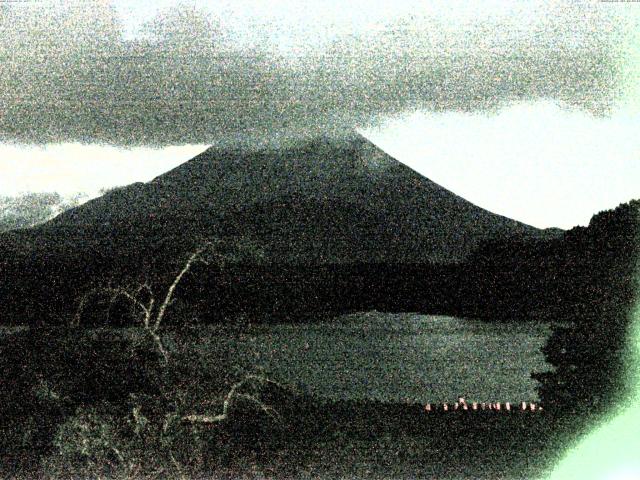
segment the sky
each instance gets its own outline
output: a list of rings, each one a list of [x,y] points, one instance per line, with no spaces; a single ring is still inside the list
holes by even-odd
[[[629,112],[617,112],[605,117],[595,117],[575,109],[562,109],[557,103],[540,101],[535,103],[521,103],[506,107],[494,115],[451,112],[436,114],[424,112],[414,112],[389,120],[382,126],[366,130],[365,134],[389,153],[432,180],[459,194],[468,200],[489,210],[541,228],[551,227],[570,228],[576,225],[587,225],[593,214],[640,196],[640,115]]]
[[[148,180],[190,158],[211,144],[239,144],[244,148],[301,141],[318,134],[339,136],[356,128],[393,156],[440,184],[484,208],[540,227],[585,225],[593,213],[640,196],[640,141],[634,133],[640,125],[638,4],[603,2],[419,2],[331,1],[317,2],[244,0],[211,2],[166,0],[151,2],[0,2],[0,188],[0,195],[29,191],[86,192],[93,196],[101,188]]]

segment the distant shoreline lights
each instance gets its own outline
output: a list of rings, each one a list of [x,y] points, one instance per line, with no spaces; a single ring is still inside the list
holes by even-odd
[[[543,407],[536,403],[523,401],[518,404],[514,404],[510,402],[473,402],[469,404],[463,397],[459,397],[455,403],[450,404],[446,402],[438,404],[427,403],[423,409],[427,412],[433,412],[438,411],[445,412],[468,411],[483,411],[506,412],[518,411],[523,412],[539,412],[543,410]]]

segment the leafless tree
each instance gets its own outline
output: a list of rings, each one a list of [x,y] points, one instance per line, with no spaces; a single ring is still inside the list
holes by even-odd
[[[219,267],[223,267],[229,257],[218,252],[216,248],[220,241],[215,240],[209,240],[202,243],[196,250],[192,252],[167,288],[161,295],[157,295],[152,285],[148,280],[137,282],[132,285],[111,285],[101,286],[91,289],[80,298],[78,306],[71,323],[72,326],[80,326],[84,312],[91,300],[98,296],[105,296],[109,299],[108,316],[115,301],[123,299],[132,307],[133,317],[139,319],[141,325],[154,341],[165,363],[168,363],[169,356],[158,333],[169,308],[173,304],[176,289],[184,278],[197,263],[211,264],[215,262]]]
[[[248,393],[242,389],[253,386],[263,387],[269,385],[277,386],[284,389],[285,387],[279,383],[269,379],[263,376],[251,374],[246,376],[241,380],[233,385],[227,394],[224,399],[221,413],[216,415],[204,414],[195,414],[183,416],[182,420],[188,423],[211,424],[217,424],[229,420],[234,408],[239,401],[244,401],[253,405],[265,414],[275,420],[280,420],[281,416],[274,407],[263,402],[260,398],[258,394]]]
[[[130,286],[108,284],[91,289],[81,297],[72,322],[72,326],[80,326],[84,311],[95,296],[107,296],[109,303],[108,317],[111,308],[117,299],[124,299],[132,309],[133,314],[143,328],[152,338],[166,365],[169,361],[169,355],[162,342],[159,331],[170,307],[174,301],[175,292],[179,284],[197,263],[209,264],[214,263],[222,269],[231,256],[220,253],[217,249],[219,241],[206,241],[193,251],[161,295],[157,296],[152,285],[148,280],[138,282]],[[228,421],[237,405],[242,402],[249,403],[274,420],[281,420],[281,416],[274,406],[266,404],[261,398],[264,388],[270,385],[284,389],[288,388],[262,375],[249,374],[231,386],[223,401],[221,414],[192,414],[181,417],[182,422],[193,424],[218,424]],[[238,253],[262,254],[251,244],[246,244]]]

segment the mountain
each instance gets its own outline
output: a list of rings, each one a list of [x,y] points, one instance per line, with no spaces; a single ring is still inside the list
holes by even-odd
[[[354,133],[342,139],[319,138],[288,149],[263,149],[250,152],[212,147],[189,161],[147,183],[138,183],[109,191],[102,196],[64,212],[40,226],[0,234],[0,301],[3,305],[1,323],[64,322],[80,298],[90,287],[145,277],[158,284],[166,284],[189,253],[206,238],[230,239],[223,245],[254,244],[265,254],[259,259],[254,257],[217,278],[216,268],[193,275],[181,296],[188,294],[208,312],[276,312],[290,318],[301,312],[379,308],[435,310],[451,303],[461,265],[478,246],[488,241],[557,238],[559,230],[541,230],[487,211],[450,192],[387,155],[368,140]]]
[[[105,238],[159,239],[163,237],[188,235],[249,237],[263,247],[268,261],[277,263],[314,264],[362,262],[429,262],[448,263],[460,261],[484,240],[512,236],[543,236],[552,234],[489,212],[470,203],[417,173],[394,159],[363,137],[354,133],[344,140],[318,138],[301,146],[282,150],[261,150],[249,153],[211,148],[187,162],[145,184],[138,183],[114,191],[62,214],[37,231],[47,237],[82,238],[82,244],[103,243]]]

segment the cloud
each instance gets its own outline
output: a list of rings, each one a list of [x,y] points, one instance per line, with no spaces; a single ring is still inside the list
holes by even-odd
[[[0,196],[0,233],[11,230],[30,227],[47,221],[53,218],[63,211],[74,207],[86,201],[87,197],[80,194],[68,197],[64,197],[55,192],[39,192],[37,193],[28,193],[15,196]]]
[[[137,182],[146,182],[188,160],[206,149],[208,145],[190,145],[172,146],[159,149],[146,147],[130,148],[91,144],[83,145],[76,143],[61,143],[47,146],[0,145],[0,195],[18,196],[24,192],[49,192],[54,191],[68,197],[82,191],[91,197],[98,196],[100,189]]]
[[[271,24],[249,33],[227,18],[225,23],[208,11],[184,6],[166,10],[144,25],[139,36],[124,36],[123,20],[107,2],[97,2],[89,8],[79,2],[67,6],[2,4],[0,16],[0,141],[24,143],[74,142],[153,146],[243,141],[279,141],[322,133],[332,134],[370,123],[386,115],[417,109],[476,111],[493,110],[516,100],[552,99],[599,114],[607,113],[620,93],[622,24],[609,12],[586,4],[570,7],[541,4],[542,11],[524,20],[517,16],[472,20],[468,18],[452,24],[432,13],[398,17],[349,34],[342,29],[323,43],[303,43],[299,34],[294,51],[279,52],[276,43],[278,24]]]

